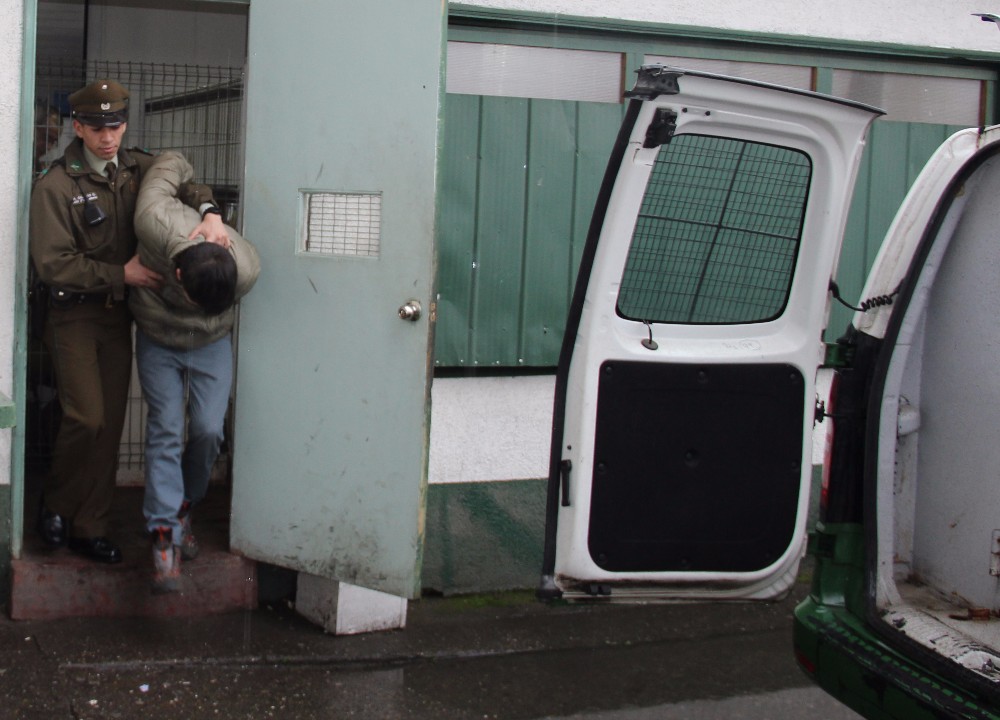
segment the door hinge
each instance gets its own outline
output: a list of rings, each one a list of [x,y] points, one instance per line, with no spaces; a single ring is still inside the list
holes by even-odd
[[[655,113],[652,121],[648,127],[646,133],[643,148],[650,149],[669,143],[675,132],[677,127],[677,113],[665,108],[658,108]]]
[[[633,88],[625,92],[625,97],[652,100],[662,95],[675,95],[680,92],[679,78],[685,73],[681,70],[660,65],[646,65],[637,70],[638,76]]]
[[[817,397],[814,412],[813,424],[815,425],[823,422],[826,417],[828,416],[826,412],[826,402]]]

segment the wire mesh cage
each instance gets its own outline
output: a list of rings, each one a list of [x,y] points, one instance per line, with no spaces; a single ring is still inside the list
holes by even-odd
[[[112,61],[71,62],[40,59],[36,66],[34,171],[38,174],[61,155],[74,136],[67,97],[85,84],[101,78],[113,78],[129,89],[129,117],[124,146],[141,148],[154,152],[170,149],[182,151],[194,168],[196,181],[211,186],[226,223],[239,228],[239,190],[243,165],[243,68]],[[54,376],[46,349],[33,332],[28,355],[28,418],[26,433],[26,464],[30,472],[41,473],[47,466],[59,418]],[[119,484],[142,483],[145,408],[134,367],[128,409],[119,455]]]
[[[243,68],[106,61],[77,64],[60,61],[41,61],[36,68],[36,156],[42,158],[41,167],[58,157],[74,136],[69,118],[68,95],[87,83],[103,77],[116,79],[130,91],[130,104],[126,147],[138,147],[155,152],[167,149],[181,150],[194,167],[197,181],[211,185],[221,203],[226,203],[231,217],[236,220],[239,182],[242,171],[242,102]],[[55,127],[59,130],[55,143],[51,139]]]

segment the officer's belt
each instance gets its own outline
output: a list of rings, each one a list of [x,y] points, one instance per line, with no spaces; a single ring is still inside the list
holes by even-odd
[[[56,288],[50,288],[50,301],[53,306],[59,308],[64,308],[82,304],[93,304],[98,303],[110,308],[128,298],[128,288],[125,288],[125,294],[123,300],[117,302],[111,293],[80,293],[63,290]]]

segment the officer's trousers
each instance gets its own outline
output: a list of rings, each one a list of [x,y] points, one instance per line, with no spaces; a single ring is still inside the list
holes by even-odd
[[[55,442],[50,471],[45,483],[43,503],[49,511],[62,515],[70,521],[70,535],[79,538],[105,537],[115,487],[120,442],[126,409],[132,362],[131,316],[125,303],[119,302],[108,308],[101,302],[89,302],[66,308],[49,308],[45,340],[53,359],[62,418]]]

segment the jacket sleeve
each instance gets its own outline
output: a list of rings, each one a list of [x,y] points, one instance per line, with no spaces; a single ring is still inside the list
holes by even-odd
[[[227,226],[232,244],[232,250],[237,264],[237,284],[235,290],[235,296],[238,300],[248,293],[255,284],[260,272],[260,259],[255,247],[247,240],[232,229]]]
[[[187,182],[181,185],[178,190],[178,196],[185,205],[196,210],[200,209],[201,205],[208,203],[215,203],[213,193],[210,187],[203,184]]]
[[[166,151],[157,157],[144,174],[137,201],[134,221],[138,242],[140,256],[144,264],[162,274],[171,272],[171,259],[185,248],[196,243],[187,237],[200,221],[199,213],[178,197],[180,190],[193,176],[193,168],[181,154],[173,151]]]
[[[136,160],[140,167],[140,176],[144,182],[146,174],[152,166],[159,164],[160,159],[166,156],[171,158],[170,163],[177,161],[182,165],[186,165],[188,170],[175,185],[175,191],[173,195],[185,205],[199,211],[204,203],[215,203],[213,191],[208,185],[192,182],[194,173],[183,154],[175,150],[167,150],[154,155],[145,150],[138,148],[130,148],[129,155]]]
[[[31,256],[39,276],[48,285],[76,292],[113,292],[117,298],[122,295],[125,286],[123,265],[95,260],[90,257],[79,247],[75,238],[68,205],[71,195],[60,190],[58,176],[53,176],[40,179],[31,195],[29,242]]]

